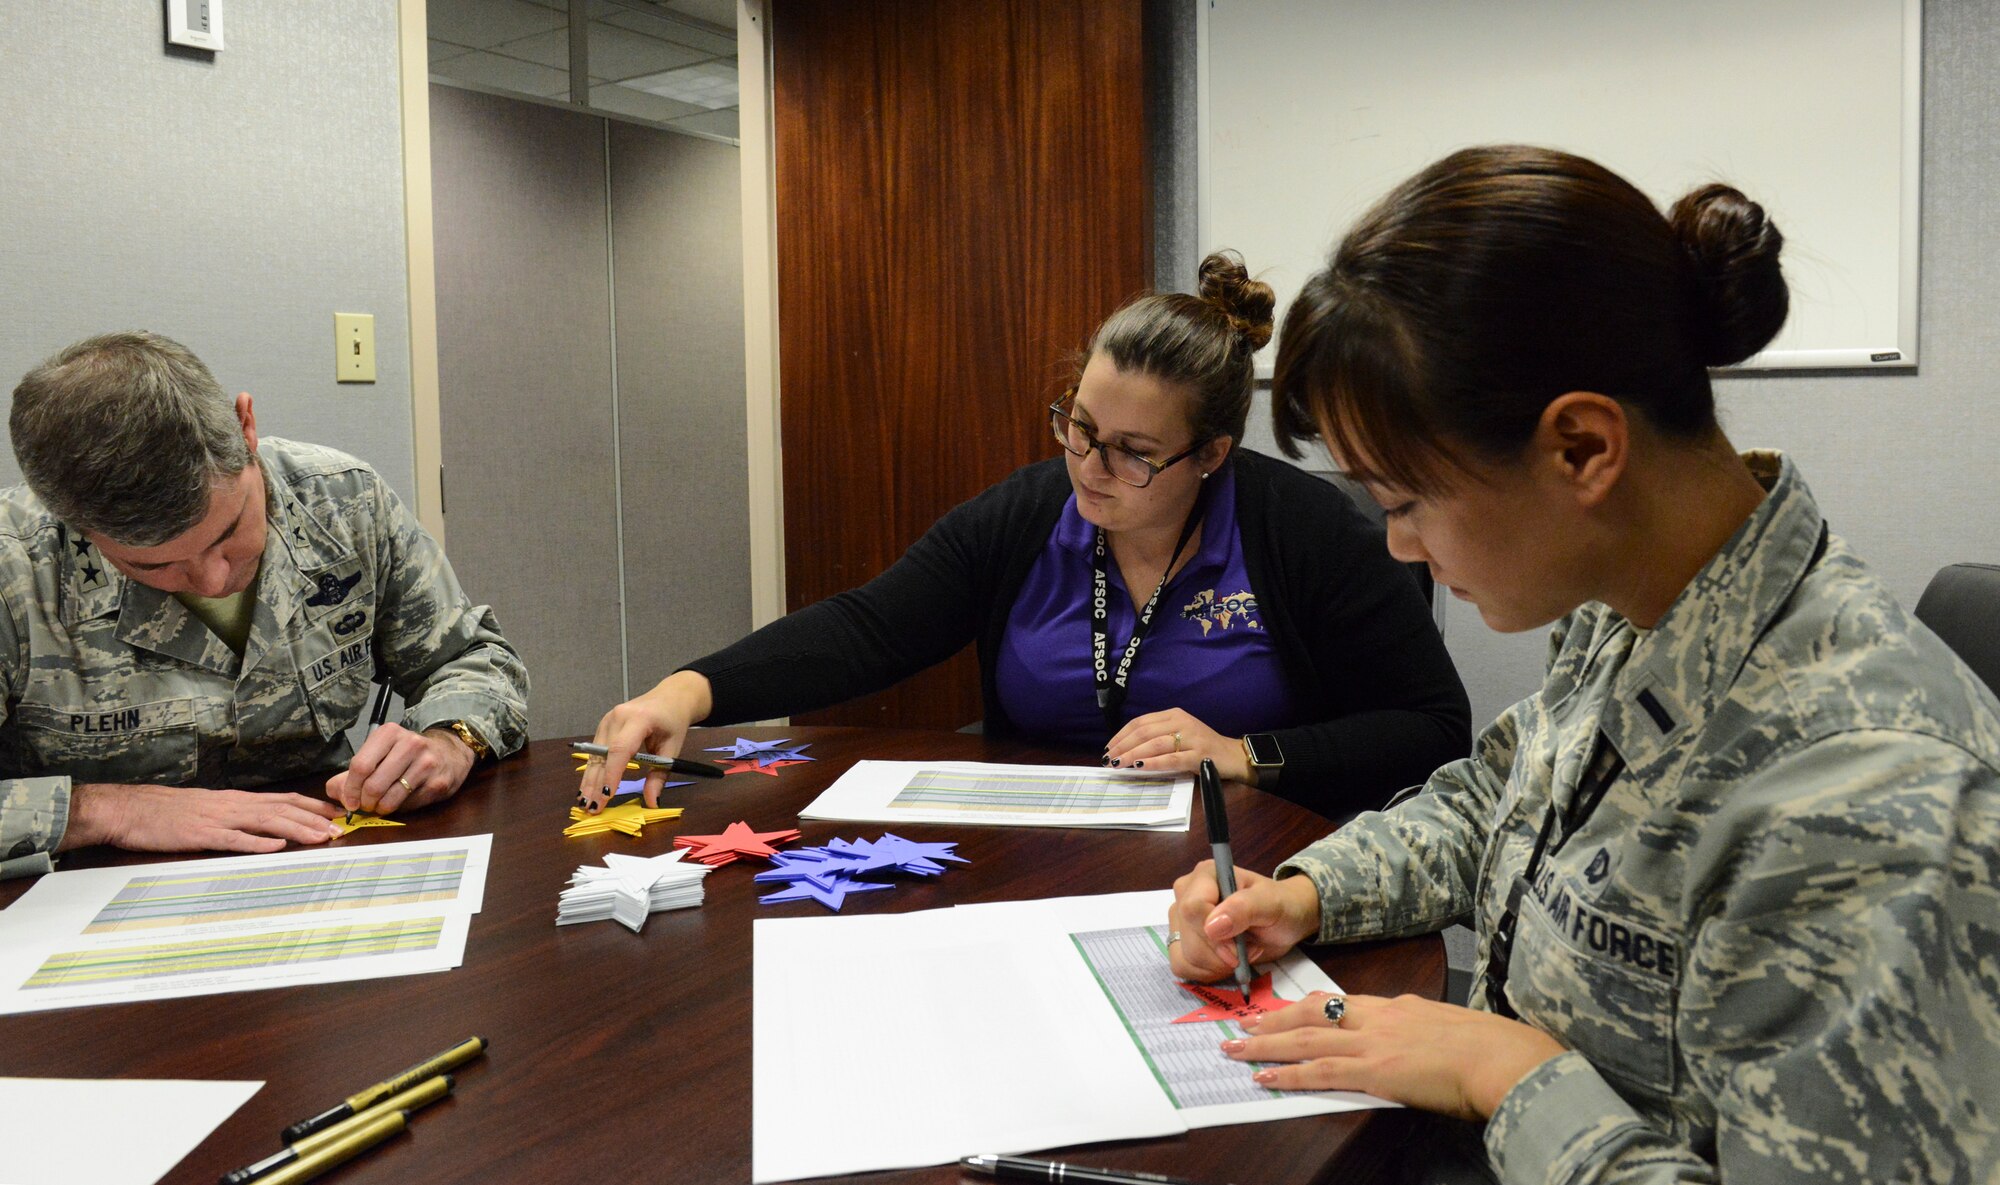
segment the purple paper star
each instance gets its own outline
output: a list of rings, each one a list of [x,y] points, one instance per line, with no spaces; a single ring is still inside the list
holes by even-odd
[[[645,781],[644,776],[622,780],[619,784],[614,796],[642,793]],[[662,789],[691,785],[692,781],[669,781],[664,783]]]
[[[833,885],[823,888],[809,880],[799,880],[783,890],[759,898],[762,903],[775,903],[804,900],[816,900],[835,911],[840,910],[847,894],[876,890],[885,890],[893,887],[887,884],[841,878]]]
[[[807,882],[829,891],[843,879],[852,880],[855,867],[848,861],[828,857],[813,849],[799,849],[778,854],[772,858],[776,867],[753,874],[753,881],[768,883],[788,883]]]
[[[770,741],[754,741],[738,736],[732,745],[713,747],[704,750],[710,752],[725,753],[733,759],[759,758],[759,764],[768,764],[761,756],[768,754],[774,755],[773,760],[779,759],[792,744],[789,738]]]

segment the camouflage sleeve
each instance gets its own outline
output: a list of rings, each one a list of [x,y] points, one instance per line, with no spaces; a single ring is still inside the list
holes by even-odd
[[[67,826],[70,796],[67,776],[0,779],[0,879],[45,873],[53,869],[52,853],[60,842]]]
[[[66,831],[69,806],[69,779],[65,777],[14,777],[11,770],[0,773],[0,879],[44,873],[53,869],[51,855]],[[10,580],[6,606],[0,606],[0,728],[6,724],[8,703],[12,703],[25,671],[26,657],[12,609],[20,591]]]
[[[1706,1155],[1639,1116],[1579,1054],[1546,1062],[1508,1093],[1485,1131],[1488,1150],[1503,1181],[1639,1183],[1727,1180],[1785,1183],[1994,1180],[2000,1165],[2000,1128],[1991,1101],[2000,1097],[2000,994],[2000,771],[1945,740],[1886,730],[1849,732],[1807,745],[1740,784],[1728,810],[1701,828],[1690,942],[1674,1034],[1691,1081],[1712,1106],[1715,1147]]]
[[[1305,875],[1313,879],[1321,904],[1320,942],[1432,932],[1459,919],[1472,910],[1478,869],[1485,851],[1496,807],[1509,778],[1523,705],[1515,705],[1478,736],[1473,755],[1435,771],[1420,792],[1383,812],[1367,812],[1280,864],[1275,876]]]
[[[375,480],[377,558],[383,584],[380,619],[375,639],[376,654],[406,706],[401,723],[416,732],[450,720],[462,720],[501,757],[519,750],[527,741],[528,672],[518,654],[501,634],[490,607],[470,603],[442,549],[386,484]]]

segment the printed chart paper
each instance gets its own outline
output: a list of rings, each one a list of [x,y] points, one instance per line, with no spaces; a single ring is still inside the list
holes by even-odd
[[[752,1181],[759,1183],[946,1163],[977,1152],[1020,1153],[1073,1144],[1178,1134],[1195,1127],[1387,1105],[1366,1096],[1274,1095],[1249,1080],[1254,1068],[1221,1057],[1217,1025],[1169,1023],[1191,1010],[1150,930],[1171,904],[1170,891],[985,904],[902,914],[761,919],[754,924]],[[922,1089],[896,1091],[892,1107],[878,1091],[828,1088],[830,1064],[859,1056],[874,1064],[908,1067],[923,1077]],[[1300,992],[1331,984],[1302,958],[1285,961],[1285,986]]]
[[[866,760],[857,762],[802,812],[800,818],[872,822],[1111,828],[1186,831],[1190,821],[1194,779],[1185,775],[1140,773],[1080,766],[1024,765],[966,762],[897,762]]]
[[[0,1014],[449,970],[461,963],[471,916],[481,907],[491,836],[482,836],[50,873],[0,916]]]
[[[262,1087],[262,1082],[232,1081],[42,1079],[0,1078],[0,1176],[10,1185],[154,1185]],[[106,1138],[108,1126],[115,1129],[115,1138]]]

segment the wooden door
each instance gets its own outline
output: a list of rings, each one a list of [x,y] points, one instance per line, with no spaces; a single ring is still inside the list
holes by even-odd
[[[788,609],[795,609],[874,577],[947,510],[1024,464],[1056,453],[1040,411],[1068,380],[1071,360],[1099,321],[1148,284],[1151,254],[1140,0],[773,0],[772,11],[781,402]],[[977,669],[970,653],[884,693],[804,718],[812,722],[954,728],[980,718]]]

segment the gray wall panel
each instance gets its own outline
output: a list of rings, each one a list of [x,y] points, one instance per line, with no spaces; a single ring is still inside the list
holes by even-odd
[[[0,112],[4,112],[4,164],[0,166],[0,302],[8,327],[0,337],[0,389],[10,391],[22,372],[72,340],[111,329],[149,328],[178,338],[204,358],[226,389],[255,395],[262,431],[343,448],[373,463],[405,498],[414,494],[396,0],[343,0],[338,4],[235,4],[228,11],[226,51],[213,55],[166,51],[161,5],[131,3],[0,4]],[[375,314],[379,381],[371,386],[334,383],[332,315],[335,310]],[[19,481],[10,448],[0,459],[0,485]]]
[[[471,595],[494,606],[503,630],[522,652],[533,677],[532,734],[548,736],[589,732],[622,691],[612,449],[610,322],[602,121],[584,115],[448,87],[431,87],[432,146],[447,528],[455,567]]]
[[[739,150],[734,146],[613,122],[611,136],[619,407],[621,427],[628,640],[632,691],[643,690],[676,666],[736,639],[750,627],[744,353]]]

